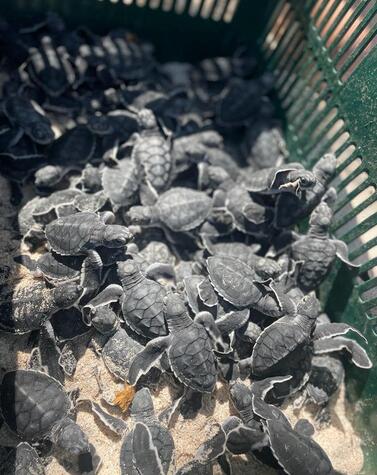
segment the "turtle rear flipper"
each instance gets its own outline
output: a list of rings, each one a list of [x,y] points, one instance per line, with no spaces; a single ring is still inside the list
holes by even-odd
[[[147,426],[141,422],[137,422],[133,431],[132,447],[134,460],[138,472],[144,475],[164,475],[163,467],[156,447],[153,441],[151,432]]]
[[[319,354],[328,353],[336,351],[346,350],[351,356],[351,360],[356,366],[360,368],[367,369],[371,368],[373,364],[366,352],[358,343],[350,339],[345,338],[338,336],[340,337],[322,339],[314,341],[313,349],[315,354]]]

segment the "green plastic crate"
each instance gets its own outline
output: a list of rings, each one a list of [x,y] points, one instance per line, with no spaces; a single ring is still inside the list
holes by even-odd
[[[377,171],[377,0],[58,0],[0,0],[0,14],[8,19],[25,22],[50,9],[59,12],[71,28],[84,23],[98,33],[120,26],[129,28],[156,44],[158,58],[162,60],[184,60],[193,61],[210,56],[231,54],[239,44],[245,43],[255,47],[263,68],[274,72],[276,76],[276,104],[283,122],[291,159],[311,166],[324,152],[332,150],[338,158],[337,177],[334,182],[339,194],[333,232],[351,246],[351,259],[363,265],[357,277],[353,276],[343,267],[335,269],[321,289],[321,297],[327,311],[334,320],[345,321],[357,327],[368,337],[369,353],[376,365],[370,372],[349,368],[347,375],[347,396],[353,402],[359,402],[355,420],[364,442],[365,464],[362,473],[368,475],[377,474],[377,207],[375,190]]]

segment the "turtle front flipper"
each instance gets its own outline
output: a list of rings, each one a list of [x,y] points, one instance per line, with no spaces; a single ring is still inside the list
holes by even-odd
[[[361,266],[358,264],[351,263],[348,256],[348,248],[346,244],[343,241],[339,240],[332,240],[336,247],[336,256],[345,264],[350,268],[353,269],[357,269]]]
[[[200,463],[205,464],[215,460],[220,456],[224,454],[226,449],[227,436],[221,424],[217,423],[216,424],[215,434],[203,443],[197,450],[195,457]]]
[[[334,338],[326,338],[315,341],[313,345],[315,355],[316,354],[321,354],[328,353],[345,350],[351,355],[351,359],[354,364],[359,368],[368,369],[372,367],[373,365],[365,350],[356,342],[352,340],[345,338],[339,336]]]
[[[171,339],[170,334],[168,336],[156,338],[152,340],[147,344],[143,350],[136,355],[131,364],[128,375],[128,381],[130,385],[134,386],[137,382],[140,377],[148,372],[153,365],[161,358],[163,353],[168,347],[170,343]]]
[[[349,332],[354,332],[358,335],[368,344],[367,340],[361,332],[354,327],[346,323],[340,322],[334,322],[332,323],[326,323],[317,325],[313,333],[313,338],[316,339],[329,338],[347,334]]]
[[[164,475],[163,467],[156,447],[153,441],[151,432],[145,424],[141,422],[137,422],[133,430],[132,449],[135,463],[138,473],[145,475]]]
[[[199,324],[203,325],[209,335],[215,343],[218,350],[225,353],[229,353],[231,350],[228,349],[223,339],[220,331],[216,324],[216,323],[212,315],[208,311],[204,311],[198,313],[195,318],[194,321]]]

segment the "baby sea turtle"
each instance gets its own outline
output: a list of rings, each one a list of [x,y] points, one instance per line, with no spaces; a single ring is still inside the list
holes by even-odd
[[[314,166],[312,170],[316,180],[314,187],[310,189],[306,189],[304,193],[302,193],[301,198],[296,195],[285,193],[278,196],[275,206],[275,212],[274,225],[278,228],[282,228],[291,226],[299,221],[309,215],[320,202],[327,189],[330,182],[335,177],[336,165],[336,157],[332,154],[325,154]]]
[[[285,296],[272,287],[272,280],[266,280],[257,275],[255,270],[250,267],[244,262],[238,259],[232,257],[222,256],[214,256],[207,259],[207,267],[210,280],[214,288],[219,295],[228,302],[238,308],[242,308],[251,307],[267,315],[274,317],[279,317],[286,313],[292,304]],[[275,273],[275,265],[270,270]]]
[[[223,92],[221,100],[217,106],[216,117],[218,124],[224,127],[237,127],[246,124],[261,111],[263,104],[263,96],[270,91],[273,85],[273,77],[268,72],[259,79],[253,80],[233,79],[227,88]]]
[[[268,404],[261,399],[253,395],[252,407],[254,412],[261,420],[269,440],[270,447],[273,454],[279,464],[287,474],[294,475],[300,475],[304,474],[313,475],[335,475],[336,473],[332,466],[330,459],[320,445],[310,437],[314,432],[313,426],[307,421],[300,419],[293,429],[288,420],[281,410],[274,406]]]
[[[0,327],[3,331],[20,334],[27,333],[40,328],[41,324],[49,318],[54,313],[63,308],[68,308],[73,306],[80,299],[82,292],[82,287],[74,283],[69,282],[58,286],[54,288],[48,288],[44,281],[35,279],[29,280],[22,279],[18,285],[14,287],[5,285],[1,290],[0,316]]]
[[[290,374],[290,362],[293,357],[292,355],[293,351],[296,360],[304,360],[309,348],[310,337],[315,325],[315,321],[320,311],[320,305],[313,292],[303,298],[297,307],[297,313],[293,316],[285,316],[274,322],[263,330],[256,342],[249,362],[253,374],[258,377],[275,376],[283,374]]]
[[[95,462],[92,458],[92,448],[86,435],[71,417],[72,402],[61,384],[53,378],[42,372],[31,370],[8,371],[4,376],[1,385],[1,392],[0,401],[2,416],[8,430],[20,441],[33,442],[49,439],[54,443],[55,447],[63,456],[67,460],[71,462],[75,461],[81,472],[95,472]]]
[[[140,353],[134,359],[129,370],[128,381],[131,385],[135,385],[141,375],[146,373],[166,350],[170,366],[177,378],[186,386],[194,391],[211,393],[217,380],[217,370],[214,352],[214,345],[205,328],[209,328],[212,335],[221,340],[220,333],[211,314],[204,312],[197,314],[194,320],[190,318],[183,302],[177,294],[169,294],[164,298],[165,316],[170,334],[150,341]]]
[[[184,232],[193,230],[203,223],[210,213],[212,208],[212,200],[205,193],[188,188],[179,187],[175,187],[161,194],[154,206],[135,206],[129,210],[128,215],[133,224],[144,226],[161,226],[175,232]]]
[[[152,400],[149,389],[143,388],[136,393],[130,409],[131,416],[136,425],[125,437],[122,443],[120,458],[121,475],[133,475],[137,473],[152,475],[158,474],[161,475],[170,473],[174,464],[174,442],[172,437],[168,430],[160,424],[155,414]]]
[[[127,159],[123,159],[118,161],[114,167],[105,167],[103,168],[101,181],[103,189],[111,204],[112,208],[115,213],[122,207],[128,208],[137,201],[137,195],[139,187],[139,175],[137,166],[133,160]]]
[[[156,118],[153,112],[148,109],[143,109],[138,112],[138,120],[141,128],[141,132],[134,136],[135,142],[132,152],[132,158],[138,167],[140,176],[144,177],[147,186],[151,188],[153,192],[160,194],[167,189],[171,182],[174,165],[171,152],[171,145],[161,132],[158,126]]]
[[[305,236],[292,235],[296,239],[291,246],[291,256],[297,262],[301,261],[302,263],[298,277],[298,285],[305,293],[315,289],[319,286],[330,270],[336,256],[350,268],[359,268],[348,260],[348,249],[346,244],[342,241],[331,238],[329,232],[333,213],[326,200],[322,200],[320,204],[314,209],[310,217],[309,224],[309,230]]]
[[[47,240],[54,252],[63,255],[73,255],[85,253],[88,250],[101,246],[113,248],[125,247],[132,237],[131,233],[125,226],[109,224],[106,224],[100,216],[94,213],[88,212],[82,212],[58,219],[48,224],[45,231]],[[110,218],[107,214],[105,219]]]
[[[6,99],[3,105],[3,109],[10,122],[14,125],[21,128],[22,131],[35,142],[42,145],[50,144],[54,139],[54,134],[49,119],[41,112],[40,108],[28,100],[18,96],[13,96]]]
[[[49,149],[48,154],[48,160],[49,164],[42,167],[35,173],[35,184],[39,187],[53,187],[59,183],[64,177],[68,173],[73,170],[80,170],[83,165],[90,160],[94,152],[95,146],[95,137],[86,126],[78,125],[72,129],[68,130],[53,143]]]
[[[304,169],[302,165],[294,163],[286,166],[267,168],[255,171],[249,176],[245,176],[242,181],[246,189],[250,192],[261,194],[279,194],[283,192],[289,192],[301,197],[302,190],[312,189],[316,183],[316,179],[313,173]]]

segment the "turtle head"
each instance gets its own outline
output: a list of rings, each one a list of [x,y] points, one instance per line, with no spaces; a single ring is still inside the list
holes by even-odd
[[[282,188],[292,188],[295,194],[299,197],[301,196],[301,192],[307,190],[312,189],[316,183],[316,179],[315,175],[311,172],[306,170],[298,169],[300,170],[294,170],[289,173],[289,181],[286,185],[282,185]]]
[[[132,418],[136,421],[145,421],[148,419],[153,419],[155,416],[153,403],[150,392],[148,388],[141,388],[136,394],[132,402],[130,410]]]
[[[139,266],[135,260],[129,259],[130,260],[122,261],[118,262],[117,266],[117,270],[118,276],[122,284],[123,288],[128,289],[133,287],[136,283],[140,282],[143,277],[140,271]]]
[[[261,278],[266,279],[272,278],[273,279],[277,278],[282,272],[282,267],[279,263],[270,258],[262,258],[258,260],[258,261],[255,267],[256,272]]]
[[[69,308],[73,306],[80,298],[84,289],[79,285],[73,282],[70,282],[65,284],[55,287],[53,291],[54,301],[56,307],[60,309],[63,308]]]
[[[155,116],[152,110],[145,108],[143,108],[138,112],[137,117],[138,124],[140,128],[145,129],[153,129],[157,127],[157,121]]]
[[[128,212],[126,216],[129,221],[132,225],[145,226],[153,224],[156,220],[157,215],[153,207],[147,206],[133,206]]]
[[[321,183],[325,184],[329,183],[332,178],[334,177],[336,169],[336,158],[334,154],[328,153],[323,156],[316,164],[313,168],[313,170],[318,179]]]
[[[163,304],[164,312],[168,327],[170,331],[174,330],[178,330],[185,327],[192,321],[187,312],[185,304],[181,297],[177,293],[169,292],[163,299]]]
[[[61,174],[60,167],[52,165],[48,165],[39,169],[35,174],[35,178],[34,182],[37,187],[51,187],[55,185],[59,181]]]
[[[110,307],[104,306],[93,308],[91,316],[91,323],[95,329],[104,335],[108,335],[113,333],[117,328],[118,324],[118,320],[117,316],[113,310]]]
[[[253,418],[252,405],[252,393],[248,387],[240,381],[236,381],[230,388],[230,395],[232,402],[234,406],[241,415],[245,422],[247,422]]]
[[[310,334],[315,325],[316,320],[321,311],[321,306],[319,301],[316,296],[314,291],[313,291],[303,297],[297,306],[297,322],[308,334]]]
[[[34,141],[42,145],[46,145],[50,143],[54,140],[54,134],[48,122],[41,121],[39,122],[34,122],[27,131],[30,135]]]
[[[107,225],[104,230],[104,236],[103,234],[104,242],[104,246],[111,248],[120,248],[125,246],[131,240],[133,236],[127,227],[119,225]]]
[[[311,214],[309,222],[309,228],[310,234],[318,236],[327,236],[329,231],[333,215],[333,213],[328,203],[323,199],[320,204],[315,208]]]

